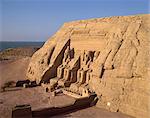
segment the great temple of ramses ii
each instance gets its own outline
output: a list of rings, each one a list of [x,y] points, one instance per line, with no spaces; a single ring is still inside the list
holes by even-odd
[[[80,98],[89,96],[93,93],[97,95],[98,101],[95,106],[107,109],[111,111],[118,111],[134,116],[141,116],[141,118],[148,118],[149,113],[150,109],[148,103],[150,103],[150,37],[150,15],[138,15],[136,16],[123,16],[103,18],[75,21],[66,23],[50,38],[46,41],[42,48],[35,52],[30,62],[27,72],[27,77],[32,81],[36,81],[37,84],[41,85],[46,86],[47,90],[52,92],[61,89],[63,92],[65,94],[75,98]]]

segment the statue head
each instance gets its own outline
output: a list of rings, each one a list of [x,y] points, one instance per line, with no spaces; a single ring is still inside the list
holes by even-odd
[[[84,58],[84,59],[86,63],[86,65],[88,61],[92,60],[92,52],[90,51],[85,51]]]

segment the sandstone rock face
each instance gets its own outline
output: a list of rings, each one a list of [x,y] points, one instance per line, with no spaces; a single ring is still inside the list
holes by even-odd
[[[61,27],[59,31],[46,42],[43,47],[34,54],[29,65],[27,73],[27,77],[32,80],[38,83],[46,82],[50,82],[57,77],[56,82],[58,82],[58,86],[62,86],[75,93],[78,94],[77,96],[87,95],[91,92],[95,92],[99,98],[98,102],[96,106],[108,109],[111,111],[120,111],[127,114],[134,116],[138,118],[148,118],[150,109],[150,44],[150,40],[149,36],[150,30],[150,15],[137,15],[135,16],[125,16],[102,18],[93,19],[76,21],[66,23]]]

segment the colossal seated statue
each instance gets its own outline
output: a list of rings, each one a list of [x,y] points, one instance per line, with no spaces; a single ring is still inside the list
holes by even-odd
[[[58,78],[62,78],[63,77],[63,73],[64,69],[71,60],[70,50],[70,46],[69,45],[65,51],[64,56],[62,63],[57,69],[57,76]]]
[[[71,86],[69,85],[77,80],[76,74],[77,76],[77,70],[78,70],[80,65],[79,64],[79,60],[80,60],[79,56],[77,56],[71,60],[65,68],[64,71],[64,75],[62,80],[61,78],[58,82],[58,86],[60,86],[65,87],[63,86],[67,87],[65,86]]]
[[[94,54],[93,60],[90,65],[89,68],[89,69],[86,74],[86,79],[85,83],[80,86],[79,89],[79,94],[81,95],[86,94],[87,96],[87,92],[89,89],[88,85],[90,80],[92,77],[92,73],[95,63],[95,61],[98,57],[100,52],[98,51],[97,50]]]
[[[77,93],[78,91],[79,86],[80,86],[85,83],[86,79],[86,74],[89,69],[90,64],[92,60],[92,52],[90,51],[84,51],[84,52],[81,56],[80,65],[81,63],[80,68],[77,73],[77,81],[75,83],[71,84],[70,89],[69,87],[70,91]]]
[[[57,69],[57,77],[54,78],[50,80],[50,85],[52,88],[57,85],[57,83],[59,79],[63,78],[64,69],[71,60],[70,47],[71,46],[67,46],[66,50],[65,51],[62,63]]]
[[[137,51],[136,47],[132,44],[130,50],[126,51],[126,54],[124,59],[123,59],[119,68],[119,70],[117,74],[118,74],[117,77],[122,78],[132,78],[133,74],[132,67],[133,69],[134,60],[136,56],[138,51]]]
[[[113,69],[114,67],[113,65],[114,61],[115,60],[113,60],[115,56],[118,51],[118,50],[122,44],[122,40],[123,40],[120,35],[122,34],[118,33],[114,33],[112,32],[109,36],[108,38],[110,38],[110,40],[107,44],[107,45],[101,52],[95,62],[95,67],[93,69],[93,76],[100,78],[102,78],[104,70]]]
[[[96,60],[98,57],[100,53],[100,51],[96,51],[95,50],[93,59],[89,67],[89,71],[88,69],[86,77],[87,79],[90,78],[88,79],[92,78],[92,74],[93,70],[97,64],[96,61]]]

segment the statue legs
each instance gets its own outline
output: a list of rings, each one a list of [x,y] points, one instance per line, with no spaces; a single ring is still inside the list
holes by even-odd
[[[57,68],[57,77],[53,78],[54,79],[50,79],[50,86],[51,90],[55,90],[54,89],[58,84],[58,80],[59,80],[63,77],[64,67],[65,66],[61,65]]]
[[[64,75],[63,79],[59,80],[58,83],[59,86],[69,86],[68,80],[69,82],[71,75],[71,70],[66,68],[65,70],[64,68]],[[67,83],[68,83],[68,84],[67,85]]]
[[[89,88],[88,83],[89,85],[89,81],[92,75],[91,70],[89,70],[88,72],[87,70],[86,77],[86,82],[80,86],[79,87],[79,94],[84,95],[82,94],[86,95],[85,94],[87,95],[88,93],[87,92]]]
[[[73,92],[78,92],[79,90],[79,86],[81,86],[84,82],[85,84],[86,76],[87,71],[81,70],[79,70],[77,76],[77,82],[72,84],[71,83],[70,90]]]

